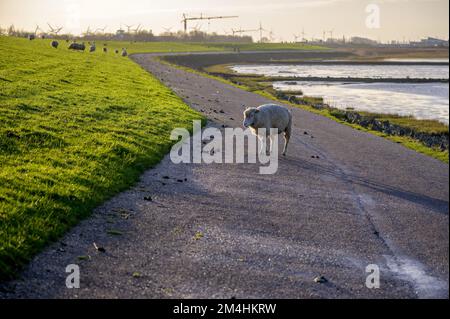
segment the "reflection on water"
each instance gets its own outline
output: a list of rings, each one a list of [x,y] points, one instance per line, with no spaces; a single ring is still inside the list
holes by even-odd
[[[449,70],[447,65],[397,65],[393,66],[379,65],[245,65],[232,67],[237,73],[256,74],[271,76],[307,77],[311,76],[323,78],[323,82],[278,82],[273,84],[275,88],[281,90],[302,90],[305,96],[312,96],[323,97],[326,103],[341,109],[350,108],[357,110],[379,113],[406,115],[413,116],[419,119],[429,119],[438,120],[444,123],[449,124],[449,83],[346,83],[326,82],[327,77],[389,78],[449,78]]]
[[[341,78],[368,78],[372,79],[383,78],[420,78],[449,79],[449,71],[448,66],[438,65],[346,65],[239,65],[232,67],[232,70],[242,74],[253,74],[270,76],[289,77],[319,77],[324,78],[328,77]]]
[[[297,85],[289,85],[284,82],[274,83],[274,88],[281,90],[297,90],[301,89],[306,96],[314,96],[323,97],[326,103],[332,106],[343,109],[348,108],[353,108],[356,110],[378,113],[409,115],[419,119],[429,119],[438,120],[449,125],[449,85],[445,83],[410,84],[394,83],[353,83],[347,84],[343,83],[303,82],[297,82]]]

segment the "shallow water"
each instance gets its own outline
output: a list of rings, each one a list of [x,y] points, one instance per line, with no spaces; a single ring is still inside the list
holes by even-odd
[[[240,65],[232,68],[239,73],[273,76],[306,77],[311,76],[323,78],[323,82],[292,81],[274,83],[274,88],[280,90],[302,90],[305,96],[312,96],[323,97],[327,104],[341,109],[352,108],[356,110],[378,113],[395,114],[410,116],[420,119],[429,119],[436,120],[449,125],[449,83],[346,83],[326,82],[327,77],[385,78],[429,78],[440,79],[449,77],[449,71],[448,66],[434,65],[399,65],[395,66],[377,65]]]
[[[449,63],[449,59],[447,58],[430,58],[432,59],[426,58],[388,58],[390,59],[385,59],[382,61],[393,62],[403,62],[422,63]]]
[[[298,82],[297,85],[289,85],[284,82],[276,82],[273,87],[279,90],[302,90],[305,96],[312,96],[323,97],[326,103],[330,105],[341,109],[352,108],[356,110],[378,113],[406,115],[421,119],[427,119],[438,120],[443,123],[449,124],[449,84],[443,83],[410,84],[394,83],[351,83],[347,84],[343,83],[307,82]]]
[[[393,66],[389,65],[238,65],[231,68],[241,74],[253,74],[270,76],[289,77],[318,77],[325,78],[329,77],[342,78],[366,78],[370,79],[385,78],[414,78],[449,79],[449,70],[448,66],[434,65],[397,65]]]

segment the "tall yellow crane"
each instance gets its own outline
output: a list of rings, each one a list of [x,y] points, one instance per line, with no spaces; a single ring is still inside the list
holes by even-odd
[[[184,26],[184,32],[187,32],[188,26],[188,21],[203,20],[208,20],[208,21],[212,20],[225,19],[234,18],[238,18],[238,16],[203,16],[203,14],[200,15],[200,17],[189,17],[185,14],[183,14],[183,17],[182,22]]]

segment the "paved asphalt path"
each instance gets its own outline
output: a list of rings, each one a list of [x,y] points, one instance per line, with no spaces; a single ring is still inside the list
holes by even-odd
[[[157,167],[146,172],[135,187],[118,195],[97,209],[94,214],[33,260],[18,280],[0,285],[0,298],[309,298],[448,298],[449,261],[449,174],[448,165],[389,141],[345,126],[323,117],[292,107],[294,123],[293,136],[287,158],[280,158],[279,171],[274,175],[260,175],[256,164],[192,164],[174,165],[167,156]],[[203,112],[211,120],[209,126],[241,127],[243,107],[260,105],[271,101],[220,82],[158,63],[152,55],[133,55],[133,59],[168,85],[192,107]],[[65,267],[69,264],[79,264],[81,273],[81,289],[67,289],[65,285]],[[365,285],[368,264],[376,264],[380,269],[380,289],[368,289]],[[318,276],[324,276],[328,282],[317,283],[313,280]],[[107,250],[99,253],[94,247],[93,242]]]

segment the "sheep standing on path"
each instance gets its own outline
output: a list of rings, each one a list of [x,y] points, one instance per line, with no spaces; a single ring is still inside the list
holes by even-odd
[[[266,146],[266,152],[269,145],[272,150],[272,139],[270,135],[270,129],[274,128],[278,129],[278,134],[283,133],[285,141],[283,155],[286,156],[287,148],[292,132],[292,114],[287,108],[273,104],[261,105],[257,108],[247,108],[244,112],[244,120],[243,125],[246,127],[251,129],[253,133],[259,137],[258,133],[258,129],[262,128],[266,129],[266,138],[270,138],[269,142]],[[260,151],[264,152],[264,144]]]
[[[58,48],[59,42],[55,40],[54,39],[51,43],[51,46],[56,49]]]

